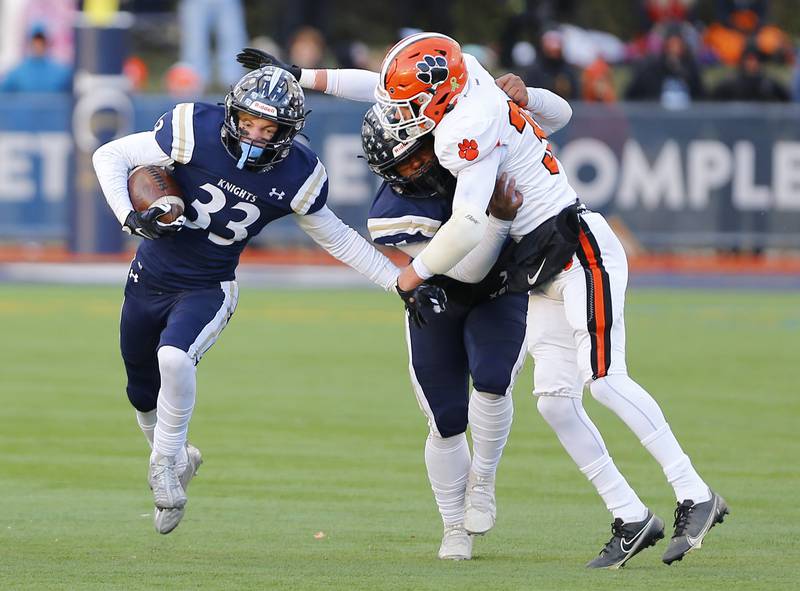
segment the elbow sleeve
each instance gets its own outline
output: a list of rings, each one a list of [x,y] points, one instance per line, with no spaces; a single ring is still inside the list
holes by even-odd
[[[436,234],[425,249],[420,253],[419,258],[426,268],[434,274],[444,274],[452,268],[474,248],[476,247],[483,237],[489,220],[484,212],[473,207],[465,206],[454,210],[450,218]]]

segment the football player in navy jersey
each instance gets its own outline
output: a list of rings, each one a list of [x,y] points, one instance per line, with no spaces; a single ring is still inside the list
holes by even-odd
[[[328,186],[326,170],[314,152],[294,139],[305,123],[304,94],[296,80],[286,71],[269,65],[246,74],[225,98],[224,106],[184,102],[162,116],[151,131],[133,134],[101,146],[93,156],[94,167],[108,203],[125,231],[145,238],[138,248],[129,270],[121,316],[120,343],[127,376],[127,396],[136,410],[137,420],[152,449],[148,478],[155,500],[155,530],[166,535],[181,522],[187,500],[185,489],[202,461],[200,451],[187,443],[188,426],[195,403],[196,366],[219,336],[236,308],[238,293],[235,272],[243,247],[270,222],[288,215],[323,248],[388,291],[395,286],[399,270],[359,234],[344,224],[326,205]],[[185,218],[166,225],[158,221],[161,209],[134,212],[127,189],[128,173],[139,164],[171,167],[185,201]]]
[[[621,419],[660,465],[676,496],[674,532],[662,559],[667,565],[681,560],[685,554],[699,547],[711,527],[722,522],[729,509],[724,499],[707,485],[681,447],[656,400],[628,375],[625,360],[624,297],[628,278],[625,251],[601,215],[580,205],[548,146],[547,136],[565,126],[573,114],[568,102],[544,89],[519,87],[510,73],[494,81],[517,106],[495,91],[490,76],[474,58],[463,53],[455,40],[436,33],[418,33],[400,42],[387,54],[381,74],[362,70],[303,69],[289,65],[302,86],[352,100],[377,101],[383,106],[381,121],[398,137],[434,135],[435,152],[444,166],[457,175],[463,198],[492,180],[498,170],[515,170],[516,180],[530,190],[509,234],[519,243],[507,268],[510,290],[530,291],[528,348],[535,362],[534,384],[538,411],[557,435],[563,447],[596,490],[613,516],[612,536],[597,556],[586,565],[591,568],[616,569],[663,537],[664,523],[643,502],[614,464],[601,435],[582,405],[584,389]],[[455,213],[448,220],[449,232],[436,228],[437,254],[449,256],[463,235],[452,223]],[[246,48],[236,58],[245,66],[281,63],[272,55]],[[503,165],[487,178],[485,166],[463,173],[480,155],[494,154]],[[481,208],[460,216],[476,226],[485,224],[480,203],[472,202]],[[537,207],[561,206],[561,199],[566,207],[551,217],[531,215]],[[411,286],[431,271],[430,267],[410,283],[405,270],[397,285]],[[458,80],[467,62],[469,93]],[[406,271],[425,267],[422,253]],[[438,259],[437,270],[454,264],[451,259]],[[467,137],[493,129],[478,142]],[[567,192],[552,192],[551,181]],[[442,117],[444,128],[427,116]],[[529,135],[523,143],[516,137],[524,131]],[[520,227],[532,222],[531,232]],[[489,104],[498,108],[491,116]],[[544,150],[544,155],[526,153]]]
[[[511,395],[516,377],[525,360],[527,294],[507,292],[501,249],[510,247],[509,229],[522,197],[501,177],[490,203],[489,229],[483,242],[461,263],[446,273],[425,282],[443,288],[447,295],[447,311],[418,318],[411,310],[407,319],[406,336],[409,353],[409,368],[413,389],[430,427],[425,446],[425,460],[430,483],[443,521],[444,533],[438,555],[440,559],[463,560],[472,558],[472,535],[484,534],[494,526],[496,515],[494,487],[496,470],[511,427],[513,408]],[[455,178],[437,163],[430,138],[403,143],[394,140],[380,124],[375,109],[368,110],[362,125],[362,146],[370,168],[384,179],[369,210],[368,228],[375,243],[395,247],[414,257],[451,215]],[[474,447],[471,455],[465,432],[469,423]]]

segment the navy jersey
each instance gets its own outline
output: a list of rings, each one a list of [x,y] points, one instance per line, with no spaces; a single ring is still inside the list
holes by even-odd
[[[369,210],[367,226],[373,241],[381,245],[395,246],[430,240],[445,221],[449,219],[452,213],[452,199],[439,196],[423,198],[408,197],[396,192],[389,183],[383,182]]]
[[[229,155],[222,143],[220,133],[224,116],[224,107],[201,103],[181,103],[161,117],[154,127],[157,143],[175,162],[173,175],[182,189],[185,206],[186,223],[178,233],[156,240],[141,242],[136,259],[143,265],[150,287],[167,291],[203,288],[234,279],[240,255],[246,244],[269,222],[292,213],[303,215],[317,211],[326,204],[328,184],[325,168],[314,153],[302,144],[295,142],[287,158],[268,171],[261,173],[237,169],[235,159]]]
[[[439,196],[423,198],[408,197],[396,192],[389,183],[383,182],[369,210],[367,226],[373,241],[382,245],[397,246],[430,240],[452,214],[452,199]],[[482,281],[476,284],[467,284],[443,275],[437,275],[426,282],[441,286],[447,291],[448,302],[457,303],[469,307],[488,298],[492,298],[505,291],[506,276],[504,265],[513,247],[513,240],[507,239],[506,244],[496,263]]]

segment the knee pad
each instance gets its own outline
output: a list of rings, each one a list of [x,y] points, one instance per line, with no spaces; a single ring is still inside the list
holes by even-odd
[[[465,432],[468,424],[468,407],[466,403],[459,403],[449,405],[435,411],[435,417],[436,427],[441,438],[448,438]]]
[[[192,360],[187,353],[180,349],[172,346],[163,346],[159,348],[157,355],[160,373],[163,375],[179,375],[194,371],[195,366]]]
[[[146,385],[129,382],[126,388],[127,396],[132,406],[139,412],[146,413],[155,409],[157,404],[157,396],[159,387],[158,383],[151,385]]]
[[[160,377],[157,365],[154,360],[148,363],[133,363],[126,360],[125,365],[127,377],[126,394],[131,404],[137,411],[144,412],[148,412],[156,408],[158,394],[160,386]]]
[[[573,410],[573,406],[575,398],[564,396],[547,396],[541,395],[537,402],[537,409],[541,416],[549,425],[554,426],[569,420],[573,420],[576,416]]]
[[[608,406],[613,397],[618,396],[617,391],[625,389],[625,382],[631,379],[626,375],[609,375],[590,382],[589,387],[591,393],[594,399],[605,406]]]

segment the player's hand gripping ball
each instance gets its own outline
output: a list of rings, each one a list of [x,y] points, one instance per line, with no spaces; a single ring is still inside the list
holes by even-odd
[[[129,196],[134,209],[128,216],[123,227],[123,231],[150,239],[155,239],[179,231],[184,222],[184,203],[179,185],[165,168],[150,165],[135,168],[129,176],[128,183]]]

